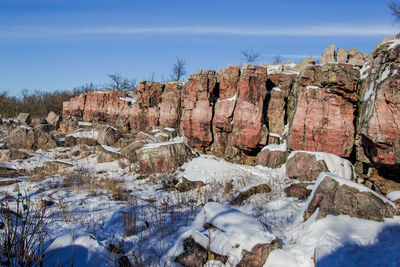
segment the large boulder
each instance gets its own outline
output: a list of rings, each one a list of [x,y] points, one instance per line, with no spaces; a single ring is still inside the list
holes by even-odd
[[[338,64],[326,64],[311,66],[305,69],[296,80],[296,82],[291,92],[288,107],[290,116],[289,121],[289,127],[288,146],[290,150],[322,151],[335,154],[342,157],[349,157],[352,152],[354,143],[355,127],[354,123],[355,119],[354,115],[357,106],[359,72],[350,65]]]
[[[121,132],[115,128],[114,127],[106,126],[104,127],[102,127],[98,134],[97,141],[99,144],[104,145],[111,146],[118,142],[118,141],[122,136]]]
[[[46,119],[47,123],[48,123],[54,126],[56,130],[57,129],[58,129],[60,125],[60,121],[61,123],[62,118],[61,116],[52,111],[48,114],[48,115]]]
[[[60,131],[63,133],[70,133],[79,129],[79,124],[78,120],[75,116],[69,115],[68,115],[64,117],[63,118],[59,126]]]
[[[136,149],[135,154],[137,162],[139,166],[139,172],[144,174],[161,173],[165,173],[174,171],[188,161],[195,157],[195,156],[188,146],[182,142],[166,142],[162,143],[148,144],[139,149]]]
[[[335,63],[336,61],[336,49],[334,44],[330,45],[329,45],[327,49],[322,53],[319,63],[322,64],[331,63]]]
[[[364,65],[365,61],[363,54],[355,48],[353,48],[348,51],[348,64],[350,64],[354,65],[358,67],[362,67]]]
[[[18,121],[22,124],[30,126],[32,122],[32,120],[30,114],[26,113],[20,113],[17,118]]]
[[[127,159],[131,162],[136,162],[137,158],[136,155],[136,151],[144,146],[147,142],[139,141],[135,141],[126,146],[121,149],[121,156]]]
[[[256,164],[258,165],[265,166],[271,168],[280,168],[287,160],[289,154],[286,150],[284,146],[280,145],[269,145],[262,149],[262,151],[257,154]]]
[[[394,39],[379,43],[371,54],[370,60],[364,66],[362,70],[363,74],[362,86],[363,95],[361,113],[359,119],[357,141],[357,158],[360,162],[374,166],[380,170],[384,176],[390,176],[398,181],[398,176],[400,173],[400,96],[399,92],[400,84],[400,44],[399,39]]]
[[[302,181],[309,181],[316,180],[321,172],[325,172],[329,170],[323,160],[317,160],[316,155],[310,153],[302,152],[297,152],[291,157],[287,160],[286,165],[286,175],[290,178],[296,179]]]
[[[330,214],[333,215],[346,215],[363,219],[378,221],[383,221],[384,217],[392,217],[399,214],[393,203],[364,186],[328,173],[322,173],[318,179],[317,185],[312,194],[312,198],[307,209],[303,215],[305,221],[314,214],[314,213],[318,208],[318,214],[316,215],[316,219],[320,219],[325,217]]]

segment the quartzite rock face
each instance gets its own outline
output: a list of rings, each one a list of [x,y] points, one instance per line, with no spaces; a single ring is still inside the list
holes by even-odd
[[[400,39],[393,40],[384,42],[378,45],[373,51],[370,59],[363,68],[366,72],[363,76],[362,90],[365,90],[362,106],[357,139],[357,159],[362,162],[374,165],[388,170],[396,176],[400,171],[400,87]]]
[[[165,126],[163,127],[179,128],[180,119],[181,115],[181,97],[182,85],[179,83],[167,83],[163,92],[161,96],[160,116],[159,121],[160,125]]]
[[[355,69],[350,65],[340,64],[326,64],[324,65],[317,65],[306,68],[297,79],[290,96],[289,111],[291,113],[289,135],[289,150],[321,151],[331,153],[343,157],[349,157],[353,149],[355,131],[354,120],[355,107],[358,96],[357,88],[359,76],[359,71]]]
[[[325,162],[321,160],[317,160],[316,156],[313,154],[305,152],[297,152],[291,157],[287,160],[286,165],[286,175],[290,178],[297,179],[303,181],[309,181],[316,180],[321,172],[329,171],[327,167]]]
[[[269,97],[267,95],[267,112],[266,114],[268,122],[268,128],[269,132],[278,135],[282,137],[285,128],[286,120],[286,105],[289,92],[291,89],[294,78],[298,75],[291,73],[280,73],[276,74],[268,74],[267,86]],[[269,139],[269,144],[273,144],[271,136]]]
[[[319,63],[321,64],[332,63],[336,62],[336,53],[335,49],[336,49],[334,44],[330,45],[329,45],[327,49],[322,53]]]
[[[182,126],[184,135],[186,139],[185,140],[190,147],[202,148],[206,148],[211,145],[213,140],[212,129],[213,107],[216,91],[216,87],[217,79],[215,71],[198,71],[193,75],[189,76],[188,81],[185,87],[184,95],[182,96],[183,102]]]

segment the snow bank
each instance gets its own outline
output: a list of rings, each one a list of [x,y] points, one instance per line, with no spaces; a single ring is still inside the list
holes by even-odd
[[[109,266],[109,262],[113,257],[106,248],[99,243],[92,235],[85,235],[75,236],[73,239],[71,234],[65,234],[55,239],[48,248],[46,252],[45,266],[72,266],[71,261],[73,257],[73,266]]]
[[[299,151],[298,151],[294,151],[289,154],[288,160],[289,159],[295,155],[296,153],[301,152],[307,153],[315,155],[317,160],[323,160],[326,164],[329,171],[334,174],[338,176],[343,177],[350,180],[353,178],[353,166],[350,161],[349,161],[338,156],[333,154],[322,152]]]
[[[391,200],[392,201],[394,201],[400,199],[400,191],[392,191],[394,192],[390,192],[387,196],[387,198]]]
[[[234,266],[241,258],[243,249],[250,251],[256,244],[263,243],[269,243],[276,238],[275,236],[266,231],[261,223],[255,218],[245,214],[227,205],[218,204],[214,202],[207,203],[196,217],[193,223],[188,227],[183,227],[181,230],[183,233],[171,249],[167,252],[167,260],[172,260],[183,252],[183,240],[191,236],[193,237],[195,241],[203,247],[208,248],[215,253],[222,255],[228,255],[228,262]],[[203,228],[205,223],[209,223],[218,228],[207,230]]]

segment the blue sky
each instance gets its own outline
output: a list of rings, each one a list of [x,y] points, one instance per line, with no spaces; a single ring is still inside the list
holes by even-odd
[[[188,74],[200,69],[219,69],[230,65],[243,63],[241,49],[252,49],[261,54],[256,64],[270,62],[274,56],[280,55],[286,60],[297,61],[306,56],[318,57],[330,43],[348,49],[355,47],[363,52],[370,52],[377,43],[385,37],[393,35],[399,30],[399,25],[394,25],[386,0],[366,0],[306,1],[216,0],[193,1],[189,0],[138,1],[131,0],[0,0],[0,90],[6,91],[11,95],[17,95],[22,88],[44,90],[58,90],[71,89],[87,83],[104,84],[109,73],[118,73],[138,80],[149,79],[153,72],[158,80],[169,75],[177,56],[185,60]]]

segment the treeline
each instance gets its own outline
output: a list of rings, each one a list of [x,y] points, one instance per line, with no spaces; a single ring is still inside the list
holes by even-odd
[[[17,117],[19,113],[28,113],[35,118],[45,118],[51,110],[52,111],[60,115],[62,112],[62,103],[80,94],[95,90],[97,89],[92,83],[72,90],[58,91],[48,92],[37,90],[31,92],[25,89],[20,92],[19,96],[10,96],[5,92],[0,92],[0,114],[4,117],[10,118]]]

